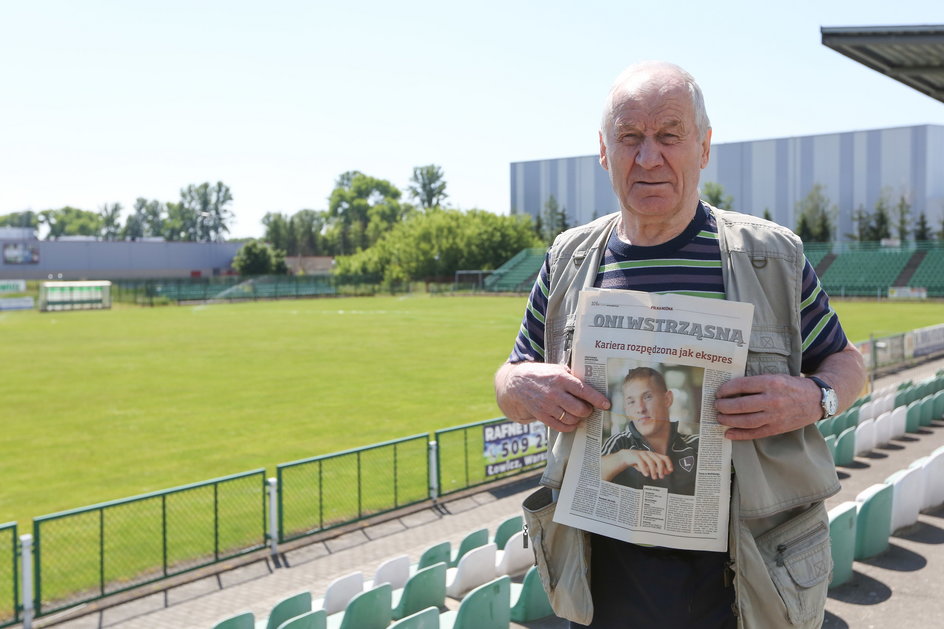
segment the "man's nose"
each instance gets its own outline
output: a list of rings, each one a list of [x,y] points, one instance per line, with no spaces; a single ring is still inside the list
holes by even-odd
[[[663,158],[661,148],[653,138],[645,138],[640,145],[636,157],[636,162],[642,167],[646,169],[651,169],[660,166],[663,162]]]

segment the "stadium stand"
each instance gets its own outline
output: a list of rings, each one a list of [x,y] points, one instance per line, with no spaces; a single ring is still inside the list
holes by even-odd
[[[923,287],[927,289],[928,297],[944,297],[944,248],[939,247],[929,248],[924,251],[924,256],[906,285],[913,287]]]
[[[912,251],[897,249],[866,249],[846,251],[838,255],[820,279],[823,286],[832,297],[847,296],[873,296],[877,294],[887,294],[888,287],[892,286],[912,255]]]
[[[525,292],[529,291],[544,261],[545,249],[539,248],[529,248],[521,251],[510,260],[494,271],[484,282],[485,290],[492,292]]]

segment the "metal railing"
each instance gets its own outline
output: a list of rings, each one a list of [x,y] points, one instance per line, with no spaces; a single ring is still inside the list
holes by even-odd
[[[39,517],[33,520],[35,615],[43,615],[206,566],[262,548],[266,541],[265,473],[261,469],[148,494]]]
[[[15,624],[20,621],[19,594],[19,584],[18,577],[19,573],[18,548],[18,528],[15,522],[0,525],[0,606],[0,627],[5,627]]]
[[[227,276],[211,278],[177,278],[134,280],[113,280],[112,300],[117,302],[150,306],[195,301],[233,302],[264,299],[268,300],[344,296],[359,296],[386,293],[396,294],[410,291],[409,284],[383,284],[374,278],[330,275],[290,276],[271,275],[251,277]]]
[[[303,537],[422,501],[429,497],[430,477],[428,465],[429,434],[423,434],[370,446],[283,464],[277,466],[278,492],[278,541],[285,542]]]

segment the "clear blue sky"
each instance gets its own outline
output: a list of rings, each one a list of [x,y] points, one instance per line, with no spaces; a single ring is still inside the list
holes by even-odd
[[[0,0],[0,214],[70,205],[96,211],[104,202],[120,202],[127,210],[138,196],[173,201],[185,184],[223,180],[234,194],[232,236],[260,236],[265,212],[324,208],[337,175],[353,168],[406,188],[413,166],[434,163],[444,167],[452,206],[509,212],[509,162],[595,153],[601,104],[611,80],[631,61],[663,58],[688,68],[703,87],[716,143],[927,123],[944,124],[944,105],[845,58],[820,44],[820,27],[944,23],[944,1],[831,0],[779,2],[637,2],[632,0],[431,2],[365,0],[360,2],[201,0]]]

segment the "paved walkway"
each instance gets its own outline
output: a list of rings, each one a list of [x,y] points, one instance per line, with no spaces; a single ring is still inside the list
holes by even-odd
[[[499,522],[519,512],[522,499],[534,488],[537,480],[533,477],[457,499],[435,508],[426,508],[385,522],[361,528],[286,552],[288,567],[273,570],[267,561],[260,561],[106,609],[36,620],[35,627],[54,626],[58,629],[178,629],[183,628],[210,629],[218,620],[242,611],[253,611],[257,619],[265,618],[274,604],[288,595],[308,589],[319,598],[332,579],[358,569],[369,579],[378,564],[393,555],[408,554],[414,562],[429,544],[449,539],[455,547],[466,533],[485,526],[493,533]],[[856,563],[853,581],[830,591],[824,628],[944,627],[944,596],[940,595],[944,576],[944,507],[922,515],[919,524],[894,536],[889,550],[876,558]],[[858,492],[944,444],[944,421],[910,434],[840,470],[843,491],[828,501],[829,507],[854,498]],[[908,379],[919,380],[944,367],[944,359],[877,380],[876,387]],[[512,627],[534,629],[564,629],[568,623],[554,618]]]

